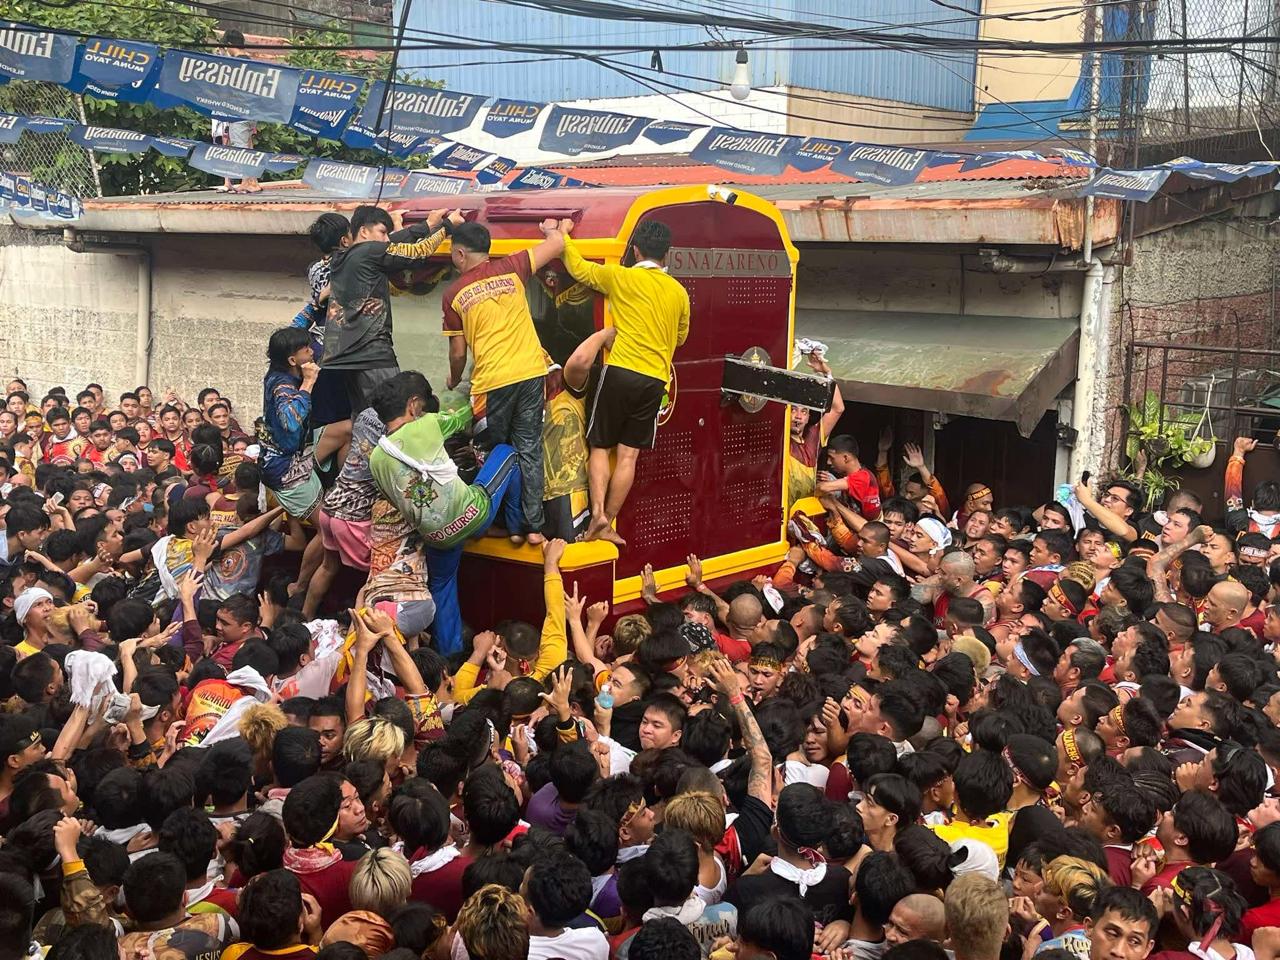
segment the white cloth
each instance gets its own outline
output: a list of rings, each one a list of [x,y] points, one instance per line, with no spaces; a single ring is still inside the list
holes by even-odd
[[[699,920],[705,911],[707,904],[695,895],[691,895],[680,906],[656,906],[645,911],[642,917],[642,922],[667,917],[673,917],[686,926]]]
[[[429,462],[417,460],[406,453],[393,443],[384,435],[378,442],[378,446],[389,456],[418,473],[425,479],[442,486],[449,484],[458,479],[457,465],[447,457],[437,461]]]
[[[769,865],[770,871],[781,878],[798,885],[799,895],[802,899],[810,887],[816,886],[824,880],[827,870],[827,866],[825,862],[806,870],[798,867],[784,860],[779,856],[774,856]]]
[[[556,937],[530,936],[527,960],[607,960],[609,953],[608,940],[598,928],[594,926],[576,929],[566,929]]]
[[[821,764],[811,764],[795,760],[787,760],[784,764],[784,784],[799,783],[807,783],[819,789],[825,789],[829,774],[829,769]]]
[[[202,740],[199,746],[208,747],[222,741],[241,736],[237,725],[249,707],[259,702],[265,703],[271,699],[272,693],[264,678],[252,667],[242,667],[227,674],[226,681],[244,691],[246,695],[233,702],[213,726]]]
[[[167,535],[158,540],[152,547],[151,556],[161,583],[161,590],[167,599],[176,599],[180,593],[178,584],[167,565],[169,543],[174,539],[173,535]]]
[[[642,857],[648,852],[649,844],[642,844],[624,847],[619,848],[616,863],[621,864]]]
[[[65,656],[64,665],[70,684],[70,700],[73,705],[88,708],[91,716],[96,716],[104,701],[114,690],[111,681],[117,671],[116,665],[104,654],[82,650],[74,650]]]
[[[727,872],[719,854],[712,854],[717,867],[719,879],[713,886],[707,887],[700,884],[695,885],[693,895],[707,905],[714,905],[722,902],[727,889]]]
[[[1202,960],[1226,960],[1221,954],[1211,948],[1202,950],[1197,942],[1192,942],[1187,946],[1187,951]],[[1235,960],[1255,960],[1255,953],[1250,947],[1236,942],[1232,942],[1232,947],[1235,952]]]
[[[1280,524],[1280,514],[1265,514],[1251,508],[1248,511],[1249,518],[1259,527],[1259,531],[1269,537],[1274,537]]]
[[[14,612],[18,624],[23,624],[32,607],[41,600],[48,600],[52,601],[53,597],[47,590],[39,587],[33,587],[25,590],[14,600]]]
[[[923,517],[916,522],[917,528],[922,528],[927,535],[933,540],[936,546],[930,551],[930,555],[937,553],[952,545],[952,536],[950,530],[940,521],[932,517]]]
[[[440,869],[461,855],[457,847],[452,844],[447,844],[422,858],[414,861],[410,865],[411,875],[415,878],[424,874],[433,872]]]
[[[967,855],[965,860],[953,867],[953,877],[968,873],[978,873],[994,881],[998,880],[999,868],[998,857],[989,845],[981,841],[966,838],[962,840],[953,841],[950,845],[953,852],[959,852],[963,848]]]

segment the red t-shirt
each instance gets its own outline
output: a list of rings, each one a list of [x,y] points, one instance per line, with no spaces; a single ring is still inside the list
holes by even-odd
[[[1165,888],[1170,888],[1174,877],[1183,870],[1194,865],[1187,862],[1182,862],[1165,867],[1142,886],[1141,892],[1145,897],[1155,890]]]
[[[872,472],[865,467],[846,475],[845,480],[848,494],[855,503],[859,513],[867,520],[874,520],[879,517],[881,510],[881,501],[878,481]]]
[[[1280,926],[1280,900],[1272,900],[1267,903],[1249,910],[1243,914],[1239,941],[1243,943],[1251,943],[1253,935],[1259,928]]]
[[[339,916],[351,909],[349,890],[350,879],[356,868],[358,861],[338,860],[323,869],[308,873],[295,872],[303,891],[312,895],[320,906],[322,917],[322,926],[327,929]]]
[[[717,647],[731,662],[738,663],[749,659],[751,652],[751,646],[749,642],[732,638],[717,631],[714,635]]]
[[[1132,851],[1126,848],[1114,846],[1105,846],[1104,851],[1107,859],[1109,876],[1113,883],[1119,886],[1129,886],[1132,878],[1131,870],[1132,858]]]
[[[472,857],[458,856],[437,870],[421,874],[413,879],[411,891],[411,899],[428,903],[440,910],[452,924],[462,904],[462,876],[467,866],[472,862]]]

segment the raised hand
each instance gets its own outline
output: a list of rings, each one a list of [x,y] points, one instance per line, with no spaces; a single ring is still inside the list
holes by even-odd
[[[569,703],[569,695],[572,684],[572,671],[567,667],[561,667],[552,677],[552,688],[551,693],[541,693],[540,697],[547,705],[550,710],[554,710],[561,724],[570,720],[571,714]]]
[[[695,590],[699,589],[703,581],[703,574],[701,561],[696,554],[690,553],[686,559],[688,570],[685,577],[686,583],[690,588]]]
[[[918,445],[911,443],[906,443],[904,446],[904,454],[903,459],[906,464],[917,471],[921,469],[925,466],[925,462],[922,450]]]

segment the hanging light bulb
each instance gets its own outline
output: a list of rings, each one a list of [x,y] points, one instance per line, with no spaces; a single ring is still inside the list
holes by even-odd
[[[744,101],[749,97],[751,90],[751,76],[747,53],[745,49],[739,48],[736,55],[736,64],[732,81],[729,89],[732,97],[740,101]]]

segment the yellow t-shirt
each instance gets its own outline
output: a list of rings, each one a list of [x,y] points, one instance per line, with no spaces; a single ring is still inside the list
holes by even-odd
[[[41,648],[33,646],[24,639],[15,646],[15,650],[20,660],[35,653],[39,653]]]
[[[674,351],[688,338],[690,319],[690,303],[688,293],[679,281],[657,268],[595,264],[582,258],[571,241],[567,239],[563,258],[565,266],[573,277],[588,284],[608,296],[611,321],[618,334],[608,357],[608,364],[668,382]]]
[[[522,381],[544,376],[547,371],[546,358],[532,320],[526,297],[526,285],[532,278],[532,254],[526,251],[502,258],[492,259],[464,273],[445,292],[442,299],[444,317],[443,330],[446,336],[464,336],[473,356],[472,393],[477,395]]]
[[[1000,869],[1003,870],[1008,849],[1009,835],[1009,826],[1012,814],[1005,810],[987,819],[984,824],[976,825],[958,821],[940,825],[930,825],[930,829],[942,839],[950,843],[967,840],[979,841],[987,844],[996,854]]]

